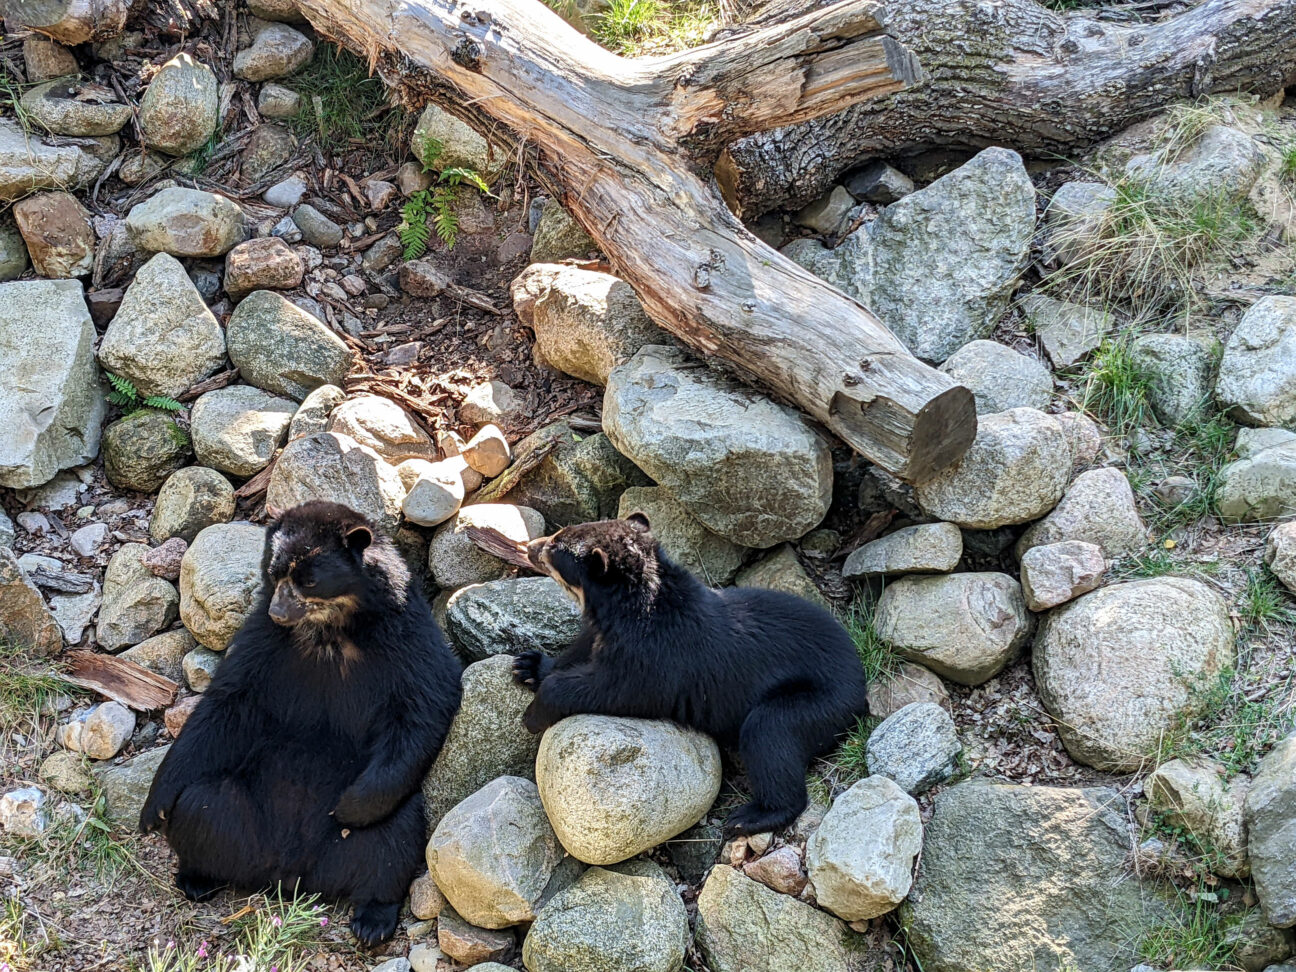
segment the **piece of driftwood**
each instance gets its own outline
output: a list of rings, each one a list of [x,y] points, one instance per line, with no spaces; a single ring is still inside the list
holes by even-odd
[[[729,211],[713,178],[713,166],[724,145],[745,135],[826,115],[858,102],[888,98],[921,81],[923,72],[909,50],[884,30],[872,2],[849,0],[672,56],[633,60],[617,57],[575,30],[539,0],[301,0],[300,6],[319,32],[360,52],[409,93],[435,98],[506,150],[501,159],[530,158],[538,175],[606,253],[615,272],[634,288],[651,318],[703,356],[803,409],[866,457],[902,478],[918,482],[961,457],[976,433],[972,393],[914,357],[871,312],[753,237]]]
[[[466,526],[463,533],[482,550],[514,566],[534,572],[535,568],[526,555],[526,544],[512,540],[497,530],[488,527]]]
[[[176,683],[133,662],[119,657],[85,650],[73,650],[64,655],[66,666],[60,677],[68,682],[94,691],[138,711],[150,711],[164,708],[174,701],[178,688]]]

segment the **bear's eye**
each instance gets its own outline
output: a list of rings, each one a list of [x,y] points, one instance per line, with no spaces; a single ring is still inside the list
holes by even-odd
[[[311,589],[317,586],[316,580],[312,577],[306,576],[308,577],[298,578],[296,583],[299,588],[306,589]]]

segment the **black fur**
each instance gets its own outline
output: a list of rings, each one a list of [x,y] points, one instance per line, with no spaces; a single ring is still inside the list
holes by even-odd
[[[583,604],[584,630],[557,661],[534,651],[518,656],[513,669],[516,680],[537,692],[524,717],[528,730],[539,733],[566,716],[581,713],[669,719],[714,736],[721,745],[738,748],[752,787],[754,799],[731,814],[725,828],[733,835],[777,830],[793,822],[806,806],[805,774],[810,760],[824,752],[867,711],[865,676],[850,636],[829,612],[793,595],[759,588],[710,589],[659,551],[645,518],[636,513],[626,521],[610,520],[570,527],[529,544],[528,557],[536,567],[550,574]]]
[[[353,932],[368,945],[393,934],[401,902],[422,864],[425,835],[421,781],[440,748],[460,700],[460,669],[394,546],[355,512],[334,503],[312,502],[289,511],[268,533],[259,602],[232,642],[212,682],[159,769],[139,821],[142,831],[161,830],[179,858],[176,885],[191,899],[203,898],[225,885],[248,889],[281,887],[354,902]]]

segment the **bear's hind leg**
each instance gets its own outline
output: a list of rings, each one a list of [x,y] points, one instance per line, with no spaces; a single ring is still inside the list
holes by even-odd
[[[254,799],[242,785],[228,779],[192,785],[182,792],[166,825],[166,839],[178,856],[177,887],[192,900],[201,900],[227,884],[245,888],[258,888],[272,881],[276,855],[270,848],[262,817]]]
[[[725,833],[730,836],[776,831],[793,823],[807,805],[805,775],[811,758],[831,746],[835,731],[825,724],[822,699],[809,690],[766,699],[750,711],[741,726],[738,749],[753,792],[752,800],[731,813],[725,822]]]
[[[422,863],[426,836],[422,794],[416,790],[387,818],[377,825],[351,830],[342,838],[340,828],[331,834],[320,850],[314,868],[304,883],[328,897],[349,897],[355,909],[351,925],[355,936],[365,945],[378,944],[395,932],[401,904]]]

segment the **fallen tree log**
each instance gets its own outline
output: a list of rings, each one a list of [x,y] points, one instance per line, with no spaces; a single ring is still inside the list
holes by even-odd
[[[388,81],[435,99],[497,143],[530,156],[538,176],[599,243],[618,274],[635,289],[651,317],[694,349],[799,406],[872,461],[907,480],[920,481],[959,458],[975,436],[975,407],[970,392],[915,359],[872,313],[758,241],[728,210],[711,175],[722,146],[745,135],[827,114],[859,101],[890,95],[919,80],[921,71],[907,50],[882,31],[869,1],[848,0],[788,21],[675,55],[632,61],[615,56],[577,32],[538,0],[301,0],[300,6],[317,30],[368,56]]]
[[[880,18],[888,32],[918,57],[927,83],[883,99],[863,102],[830,117],[749,136],[728,147],[716,170],[730,205],[749,219],[774,208],[806,204],[830,188],[844,170],[875,157],[897,158],[934,148],[978,150],[995,145],[1013,148],[1024,155],[1074,157],[1101,140],[1180,101],[1215,93],[1240,92],[1267,97],[1296,82],[1296,0],[1211,0],[1158,22],[1119,24],[1097,19],[1093,10],[1059,14],[1029,0],[880,0]],[[813,4],[813,0],[782,0],[762,15],[777,20]]]

